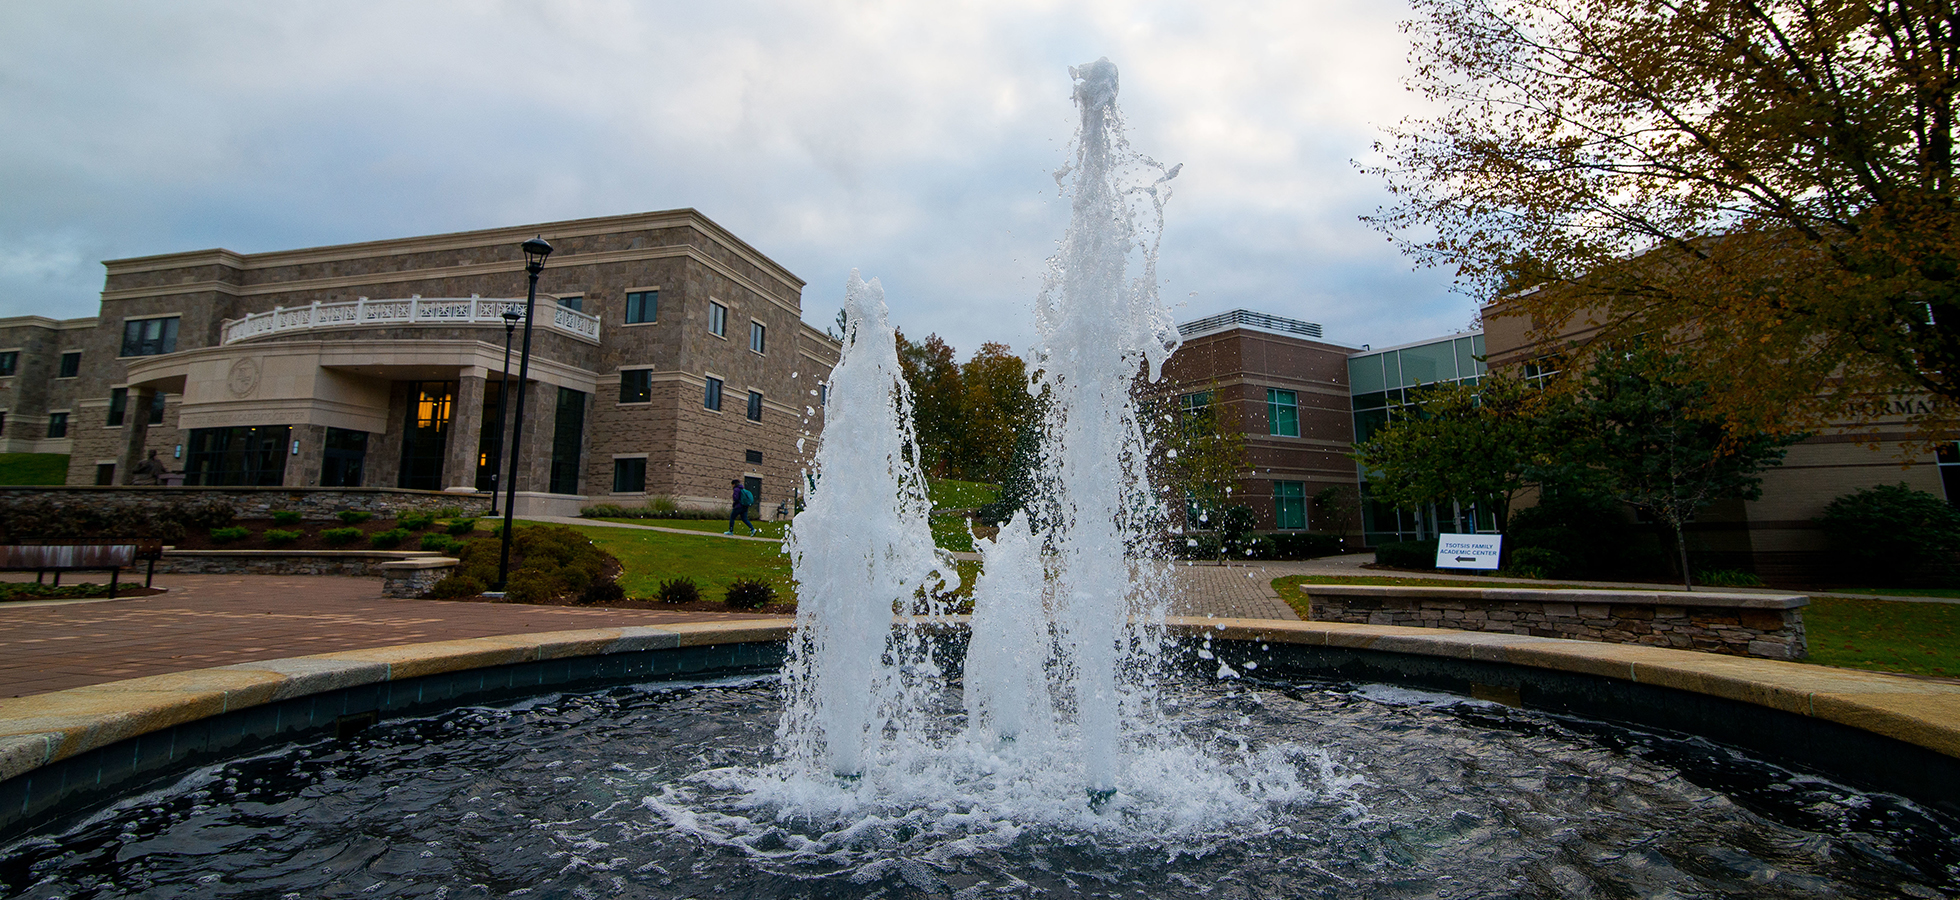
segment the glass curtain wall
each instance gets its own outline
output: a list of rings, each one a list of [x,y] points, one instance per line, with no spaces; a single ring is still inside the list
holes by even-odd
[[[1348,359],[1356,444],[1363,443],[1388,422],[1420,413],[1417,405],[1422,387],[1459,381],[1473,384],[1486,374],[1484,334],[1474,332],[1416,344],[1351,355]],[[1459,504],[1433,505],[1423,509],[1405,510],[1369,500],[1366,469],[1361,471],[1363,529],[1370,545],[1432,538],[1441,533],[1463,533],[1494,530],[1496,524],[1489,514]]]
[[[553,448],[550,469],[549,492],[557,494],[578,494],[580,457],[582,452],[583,423],[586,393],[559,387],[553,438]]]
[[[283,484],[291,432],[290,425],[194,429],[190,432],[185,467],[185,484],[193,486],[277,486]]]

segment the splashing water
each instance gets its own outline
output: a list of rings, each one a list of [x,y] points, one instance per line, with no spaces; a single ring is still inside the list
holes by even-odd
[[[934,653],[933,631],[950,608],[939,598],[959,583],[949,559],[934,550],[903,380],[880,286],[852,275],[847,287],[844,350],[833,376],[810,504],[792,525],[789,549],[800,585],[798,625],[784,676],[786,691],[774,767],[704,772],[705,782],[740,791],[779,818],[836,820],[836,839],[924,814],[953,840],[997,840],[1029,825],[1132,835],[1207,835],[1260,818],[1263,810],[1346,789],[1328,784],[1324,755],[1287,745],[1261,748],[1179,729],[1157,689],[1168,569],[1152,548],[1165,519],[1147,478],[1148,441],[1132,393],[1140,373],[1153,380],[1179,341],[1169,313],[1157,299],[1154,265],[1168,183],[1176,173],[1129,149],[1116,106],[1117,69],[1105,59],[1071,70],[1081,120],[1074,159],[1055,177],[1072,204],[1071,221],[1038,299],[1034,391],[1045,410],[1035,500],[983,542],[984,572],[975,585],[965,668],[956,681]]]

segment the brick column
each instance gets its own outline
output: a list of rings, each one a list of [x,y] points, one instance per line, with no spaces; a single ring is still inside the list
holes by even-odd
[[[155,399],[156,391],[152,388],[131,387],[127,391],[122,427],[122,446],[118,456],[115,483],[123,485],[133,484],[135,466],[146,458],[145,447],[148,434],[150,408]]]
[[[455,492],[474,492],[479,461],[479,442],[484,422],[483,417],[486,378],[482,371],[465,369],[461,375],[452,407],[447,439],[447,449],[444,467],[445,490]]]

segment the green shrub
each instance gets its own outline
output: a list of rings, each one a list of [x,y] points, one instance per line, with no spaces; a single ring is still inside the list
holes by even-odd
[[[372,512],[360,510],[344,510],[337,513],[337,518],[346,525],[358,525],[367,521],[374,517]]]
[[[682,576],[661,581],[656,591],[656,596],[660,601],[670,603],[687,603],[698,602],[701,597],[698,585],[692,578]]]
[[[513,530],[510,576],[506,588],[506,599],[515,602],[546,602],[558,598],[603,598],[611,593],[608,588],[594,586],[604,582],[615,582],[622,567],[617,560],[594,545],[579,532],[563,526],[524,524]],[[454,577],[470,577],[484,584],[495,582],[502,542],[481,540],[462,543],[455,555],[461,560]]]
[[[370,545],[377,549],[392,549],[398,546],[409,537],[409,532],[399,528],[396,528],[371,534],[369,540]]]
[[[231,543],[249,538],[253,534],[249,529],[237,526],[227,526],[229,527],[213,528],[208,532],[211,540],[215,543],[223,544]]]
[[[1699,572],[1695,575],[1695,582],[1704,586],[1717,587],[1760,587],[1765,584],[1757,575],[1746,571],[1729,569],[1719,569]]]
[[[1522,547],[1514,550],[1508,554],[1504,573],[1511,576],[1533,579],[1546,579],[1555,577],[1555,573],[1566,570],[1569,564],[1565,557],[1557,551],[1542,547]]]
[[[431,533],[421,536],[419,546],[420,550],[446,553],[459,544],[444,533]]]
[[[274,523],[281,525],[290,525],[297,524],[303,520],[300,512],[291,510],[273,510],[270,515]]]
[[[1919,577],[1945,575],[1951,568],[1951,555],[1960,548],[1960,513],[1940,498],[1902,484],[1877,486],[1838,497],[1829,504],[1818,521],[1851,580],[1868,583],[1898,583]]]
[[[430,589],[429,596],[438,599],[451,599],[475,596],[483,593],[486,589],[485,583],[475,578],[463,575],[451,574],[435,583]]]
[[[724,601],[727,606],[737,609],[756,609],[766,605],[774,599],[774,588],[766,582],[756,579],[742,578],[730,583],[725,594]]]
[[[1346,549],[1346,538],[1330,534],[1288,531],[1269,534],[1274,559],[1284,560],[1317,558],[1342,554]]]
[[[457,518],[462,516],[462,509],[452,506],[440,507],[432,513],[435,519],[450,519]]]
[[[342,546],[360,539],[364,535],[360,529],[350,527],[324,530],[320,533],[321,539],[330,546]]]
[[[447,534],[454,536],[460,536],[470,534],[476,530],[477,518],[467,518],[465,519],[456,519],[450,522],[446,529]]]
[[[614,579],[593,580],[578,597],[577,602],[583,605],[598,605],[618,602],[625,599],[624,591]]]
[[[1555,566],[1545,571],[1545,577],[1596,579],[1655,577],[1671,571],[1673,556],[1656,533],[1635,524],[1624,505],[1608,497],[1567,490],[1543,495],[1538,504],[1511,515],[1504,541],[1508,557],[1525,548],[1541,548],[1558,554]]]
[[[432,514],[424,512],[404,512],[397,515],[396,520],[396,528],[412,531],[421,531],[431,526],[437,517]]]
[[[685,509],[677,508],[671,498],[655,498],[642,506],[624,506],[616,504],[596,504],[580,508],[580,516],[588,518],[665,519],[687,519],[714,520],[726,518],[726,511]]]
[[[1378,565],[1407,569],[1432,570],[1434,566],[1438,544],[1437,539],[1422,541],[1396,542],[1382,544],[1376,548],[1376,561]]]
[[[302,531],[294,530],[269,529],[261,535],[269,545],[277,547],[289,545],[298,541],[305,535]]]

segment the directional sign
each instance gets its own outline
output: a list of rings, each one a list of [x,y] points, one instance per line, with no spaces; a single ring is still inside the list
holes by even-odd
[[[1497,570],[1499,566],[1502,536],[1491,534],[1440,534],[1435,567],[1443,568]]]

